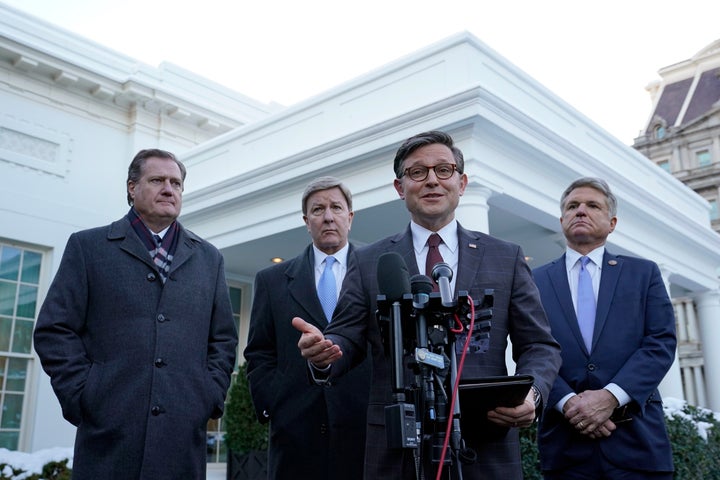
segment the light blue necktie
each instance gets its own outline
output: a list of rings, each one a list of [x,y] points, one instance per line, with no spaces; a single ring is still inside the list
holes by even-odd
[[[333,313],[337,303],[337,288],[335,275],[334,275],[332,266],[336,259],[331,256],[327,256],[325,260],[325,268],[320,278],[318,285],[318,296],[328,322],[331,321]]]
[[[578,278],[577,301],[577,317],[580,330],[588,352],[591,352],[592,341],[596,312],[596,302],[591,277],[589,272],[586,267],[591,260],[586,256],[580,257],[581,266]]]

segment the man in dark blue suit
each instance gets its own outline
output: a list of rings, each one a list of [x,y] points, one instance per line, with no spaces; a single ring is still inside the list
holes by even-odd
[[[600,479],[672,479],[673,466],[671,448],[665,426],[661,398],[657,388],[673,362],[676,346],[674,311],[657,264],[647,260],[610,254],[605,248],[606,239],[616,226],[617,201],[604,180],[592,178],[581,178],[572,183],[562,195],[560,220],[567,243],[566,254],[533,272],[555,337],[562,346],[562,366],[547,401],[548,409],[539,426],[539,445],[543,472],[547,480]]]
[[[369,361],[364,362],[341,379],[321,386],[308,383],[307,364],[296,347],[301,334],[291,326],[291,318],[301,316],[318,329],[323,329],[328,325],[348,264],[349,255],[353,249],[348,240],[353,216],[351,191],[338,179],[333,177],[321,177],[309,183],[302,195],[302,214],[312,241],[298,257],[260,271],[256,277],[248,343],[244,353],[248,363],[248,378],[254,406],[259,420],[270,424],[268,479],[273,480],[312,478],[318,480],[362,480],[365,443],[365,431],[370,375]],[[325,284],[329,288],[328,295],[323,294]],[[327,296],[329,304],[322,303]]]
[[[464,377],[507,375],[505,352],[510,337],[517,373],[533,375],[535,383],[522,404],[512,408],[499,407],[488,413],[488,420],[500,427],[501,435],[468,443],[477,452],[478,462],[462,467],[463,479],[522,479],[522,471],[517,426],[530,426],[547,395],[559,367],[560,357],[558,344],[552,337],[537,291],[520,247],[462,227],[455,219],[455,210],[468,182],[462,153],[446,133],[437,130],[418,134],[406,140],[397,151],[394,162],[395,188],[411,215],[411,224],[402,232],[355,251],[344,285],[344,290],[332,321],[324,333],[297,317],[292,323],[304,333],[298,345],[304,356],[316,367],[325,368],[331,382],[365,357],[367,341],[372,345],[373,378],[368,411],[368,426],[365,468],[365,479],[416,479],[416,460],[409,449],[388,448],[385,424],[385,406],[392,404],[391,361],[383,346],[376,313],[378,259],[383,253],[394,252],[403,257],[410,274],[425,273],[432,234],[439,235],[441,242],[438,248],[443,259],[453,270],[452,290],[466,290],[473,299],[480,299],[485,289],[494,289],[494,302],[489,351],[471,355],[465,363]],[[469,411],[474,405],[461,405],[462,411]]]

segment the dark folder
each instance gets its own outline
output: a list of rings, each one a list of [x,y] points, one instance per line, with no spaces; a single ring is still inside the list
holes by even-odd
[[[512,407],[520,405],[526,398],[534,380],[531,375],[517,375],[513,376],[507,376],[485,377],[473,379],[461,379],[459,387],[459,394],[461,418],[461,432],[464,439],[472,442],[495,439],[507,434],[508,429],[499,426],[488,421],[486,416],[487,412],[499,406]]]

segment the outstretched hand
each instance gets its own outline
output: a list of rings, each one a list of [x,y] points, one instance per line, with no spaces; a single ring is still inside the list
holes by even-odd
[[[336,361],[342,356],[342,352],[339,346],[334,344],[331,340],[325,338],[322,333],[318,328],[299,317],[292,318],[292,326],[302,333],[298,344],[302,357],[308,360],[314,365],[319,368],[324,368]]]

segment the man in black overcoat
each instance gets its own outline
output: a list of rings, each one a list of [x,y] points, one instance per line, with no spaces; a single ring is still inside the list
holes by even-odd
[[[268,479],[362,480],[365,445],[366,413],[369,393],[370,361],[365,361],[341,378],[321,386],[308,382],[307,365],[296,346],[301,334],[291,326],[292,317],[301,316],[320,330],[330,321],[353,247],[348,241],[353,216],[351,191],[335,177],[320,177],[307,186],[302,197],[302,214],[313,242],[297,257],[261,271],[257,274],[248,343],[244,353],[248,363],[248,376],[253,402],[260,422],[270,422]],[[322,305],[324,275],[327,267],[333,272],[329,305]]]
[[[169,152],[157,149],[141,150],[130,164],[127,181],[128,215],[109,225],[71,234],[59,268],[40,311],[34,333],[34,346],[60,403],[64,417],[77,428],[73,465],[73,480],[193,480],[206,478],[206,436],[208,419],[221,417],[236,356],[237,336],[226,283],[223,258],[217,249],[185,228],[176,220],[181,209],[186,168]]]

